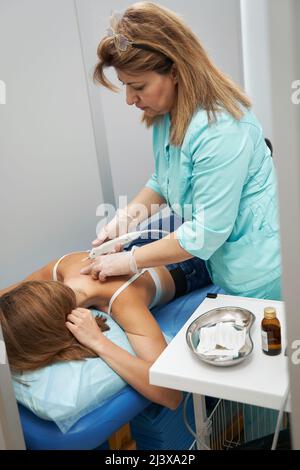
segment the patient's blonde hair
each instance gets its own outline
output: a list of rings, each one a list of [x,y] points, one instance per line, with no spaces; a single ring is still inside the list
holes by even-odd
[[[119,51],[115,46],[114,38],[110,36],[104,37],[99,44],[97,52],[99,60],[94,72],[94,80],[113,91],[119,91],[106,77],[103,68],[111,66],[131,74],[137,74],[149,71],[154,71],[160,74],[170,73],[173,63],[176,69],[178,81],[176,102],[172,111],[172,128],[170,138],[172,144],[178,147],[182,144],[188,125],[195,111],[200,107],[207,111],[209,123],[216,118],[216,112],[221,109],[225,109],[238,121],[243,115],[242,106],[249,108],[251,103],[243,91],[228,77],[215,67],[196,36],[178,15],[164,7],[148,2],[141,2],[130,6],[119,20],[114,20],[113,27],[115,32],[125,36],[128,40],[151,47],[157,52],[140,49],[129,46],[125,52]],[[151,117],[144,114],[142,120],[149,127],[162,117]]]

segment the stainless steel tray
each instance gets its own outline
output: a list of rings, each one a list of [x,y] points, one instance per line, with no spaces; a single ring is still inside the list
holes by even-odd
[[[253,343],[251,337],[251,328],[255,320],[255,315],[248,310],[239,307],[229,306],[222,307],[211,310],[201,315],[193,321],[186,331],[186,340],[188,345],[191,350],[198,358],[207,363],[216,366],[221,366],[221,367],[234,365],[239,363],[245,359],[246,357],[250,355],[253,349]],[[239,351],[239,355],[235,358],[229,357],[228,359],[223,356],[214,356],[208,357],[198,352],[196,349],[199,343],[200,331],[202,327],[213,326],[220,322],[230,322],[235,323],[237,319],[244,324],[243,325],[246,329],[246,338],[244,346]]]

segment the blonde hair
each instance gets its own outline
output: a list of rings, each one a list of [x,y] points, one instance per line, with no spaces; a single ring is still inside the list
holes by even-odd
[[[94,80],[112,91],[119,91],[106,77],[103,68],[111,66],[132,74],[137,74],[149,71],[154,71],[160,74],[168,74],[174,63],[177,73],[177,95],[172,112],[172,125],[170,137],[171,143],[176,146],[181,146],[188,126],[191,119],[198,107],[205,109],[207,113],[209,122],[216,118],[216,112],[224,109],[239,121],[243,115],[242,106],[250,109],[251,103],[243,91],[228,77],[215,67],[196,36],[178,15],[166,8],[150,2],[141,2],[130,6],[119,20],[114,20],[113,28],[116,33],[124,36],[135,43],[148,46],[156,51],[130,47],[124,52],[118,50],[115,45],[114,37],[108,36],[102,39],[97,50],[99,61],[95,68],[94,75]],[[142,120],[149,127],[162,116],[151,117],[144,114]]]

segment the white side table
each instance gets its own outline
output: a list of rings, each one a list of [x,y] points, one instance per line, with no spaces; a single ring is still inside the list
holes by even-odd
[[[205,395],[272,409],[280,409],[284,395],[288,385],[288,359],[284,354],[286,343],[284,308],[283,302],[224,295],[218,295],[216,299],[206,298],[163,352],[150,369],[150,383],[152,384],[193,393],[196,428],[198,435],[202,433],[203,424],[206,418],[206,413],[203,399]],[[212,309],[224,306],[235,306],[248,309],[255,315],[256,319],[251,330],[251,335],[254,345],[252,353],[242,362],[234,366],[226,367],[219,367],[207,364],[198,359],[190,350],[186,342],[186,330],[195,318]],[[274,306],[281,324],[282,346],[282,353],[277,356],[268,356],[262,351],[260,326],[263,315],[263,311],[266,306]],[[285,411],[290,411],[290,401],[286,406]]]

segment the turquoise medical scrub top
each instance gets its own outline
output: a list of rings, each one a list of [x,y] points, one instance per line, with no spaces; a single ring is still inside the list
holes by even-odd
[[[218,112],[216,121],[209,123],[206,111],[199,109],[194,115],[190,123],[181,148],[171,145],[169,139],[170,119],[168,114],[155,124],[153,130],[153,146],[155,161],[155,171],[146,185],[161,195],[174,212],[183,218],[184,222],[176,232],[180,245],[188,252],[206,261],[213,283],[222,287],[229,293],[240,295],[270,283],[281,276],[281,267],[278,214],[277,185],[273,160],[265,141],[261,126],[251,110],[246,110],[241,120],[236,120],[226,112]]]

